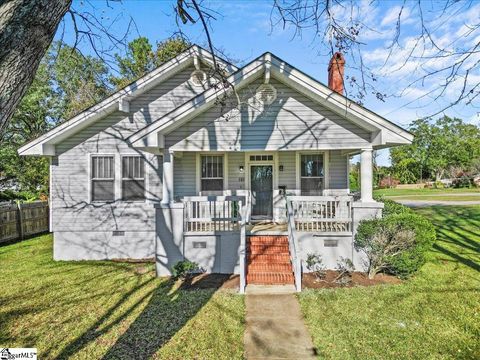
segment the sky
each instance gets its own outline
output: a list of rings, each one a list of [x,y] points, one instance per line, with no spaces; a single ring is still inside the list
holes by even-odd
[[[480,53],[473,53],[465,59],[452,55],[455,49],[468,48],[480,41],[480,28],[472,26],[480,24],[480,2],[456,4],[443,13],[441,7],[444,3],[437,1],[424,1],[420,9],[417,2],[407,0],[402,10],[403,1],[385,0],[373,3],[369,0],[355,0],[355,13],[348,12],[350,1],[331,10],[338,18],[347,21],[352,17],[361,24],[358,39],[363,62],[377,78],[375,85],[377,90],[388,95],[382,102],[373,94],[368,94],[363,101],[365,106],[395,123],[406,128],[413,119],[437,113],[456,100],[464,86],[469,89],[480,83],[480,66],[475,66],[480,60]],[[319,38],[315,38],[312,29],[305,29],[300,37],[295,37],[293,27],[271,26],[272,0],[244,0],[214,1],[204,0],[203,5],[216,11],[214,20],[209,21],[213,43],[232,59],[240,64],[245,64],[267,51],[271,52],[311,76],[327,84],[327,68],[330,56]],[[92,12],[103,23],[109,26],[111,33],[121,36],[127,31],[131,18],[135,21],[128,33],[129,40],[144,35],[153,43],[167,38],[179,29],[173,9],[177,1],[169,0],[128,0],[120,2],[101,0],[82,1],[74,0],[73,8],[80,12]],[[467,105],[465,100],[443,112],[480,126],[480,100],[476,99]],[[441,69],[459,60],[463,60],[460,66],[461,73],[470,68],[468,77],[455,77],[444,92],[439,85],[445,83],[448,74]],[[199,24],[179,26],[192,42],[206,47],[206,37]],[[58,30],[57,39],[62,33],[67,43],[74,44],[74,33],[72,24],[68,16]],[[435,46],[415,42],[416,36],[421,33],[421,15],[430,32],[430,36]],[[352,56],[347,52],[345,73],[350,76],[361,77],[356,69],[359,58]],[[388,49],[396,35],[396,25],[401,8],[401,25],[397,45],[391,53]],[[389,165],[388,151],[382,151],[378,159],[380,165]],[[82,41],[78,46],[84,53],[93,54],[88,41]],[[423,81],[418,81],[425,74],[432,71],[437,73]],[[439,47],[443,50],[441,57],[437,57]],[[109,42],[103,39],[104,46],[108,47]],[[122,48],[114,52],[123,52]]]

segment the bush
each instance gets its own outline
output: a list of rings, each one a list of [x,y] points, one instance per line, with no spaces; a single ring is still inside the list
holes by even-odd
[[[378,187],[382,189],[385,188],[393,188],[398,187],[396,186],[400,184],[400,181],[390,176],[389,176],[382,178],[379,182]]]
[[[383,271],[405,278],[417,271],[426,262],[426,254],[433,244],[435,240],[435,230],[432,224],[425,218],[407,209],[407,211],[395,206],[389,207],[390,214],[380,219],[365,220],[360,222],[355,238],[355,247],[366,254],[368,261],[368,272],[369,278],[373,278],[378,272]]]
[[[389,216],[392,215],[409,213],[413,213],[413,211],[409,208],[392,200],[385,199],[381,197],[376,197],[375,200],[379,201],[384,203],[384,208],[382,212],[382,215],[384,218]]]
[[[175,278],[185,278],[193,274],[195,274],[203,272],[202,270],[196,262],[193,262],[186,260],[182,261],[180,261],[175,264],[172,269],[172,276]]]
[[[310,253],[308,254],[307,255],[306,264],[306,268],[310,271],[320,280],[325,278],[326,274],[325,270],[326,268],[323,262],[322,256],[318,254]]]
[[[414,245],[397,256],[389,258],[390,267],[390,271],[394,274],[402,278],[406,278],[418,270],[426,261],[426,256],[436,239],[436,235],[435,228],[429,220],[422,216],[412,212],[391,216],[384,219],[392,227],[406,231],[411,231],[414,235]]]

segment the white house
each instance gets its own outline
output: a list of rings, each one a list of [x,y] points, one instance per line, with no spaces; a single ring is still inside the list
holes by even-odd
[[[299,289],[304,261],[308,253],[320,253],[330,269],[343,257],[351,259],[358,268],[363,266],[362,257],[353,248],[353,237],[359,220],[380,215],[383,205],[372,200],[372,150],[411,143],[413,136],[405,130],[343,96],[343,57],[336,53],[329,64],[329,88],[270,53],[265,53],[240,69],[217,57],[224,74],[221,81],[212,75],[213,56],[198,46],[193,47],[101,102],[19,149],[20,155],[42,155],[51,158],[50,180],[51,230],[54,234],[54,258],[60,260],[70,260],[156,257],[157,275],[168,275],[172,266],[181,259],[197,261],[207,272],[240,273],[242,292],[246,283],[294,283]],[[349,156],[361,154],[361,193],[358,199],[349,194]]]

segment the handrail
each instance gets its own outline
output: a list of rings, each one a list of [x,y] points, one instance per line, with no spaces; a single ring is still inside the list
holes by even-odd
[[[239,202],[240,210],[240,218],[241,216],[240,225],[240,234],[239,259],[240,285],[239,291],[241,294],[245,293],[246,283],[246,267],[247,269],[246,260],[246,220],[247,206],[248,202],[240,200]]]
[[[299,255],[296,253],[299,251],[299,247],[296,235],[295,221],[294,219],[293,208],[290,200],[287,198],[287,208],[288,230],[288,238],[291,258],[295,281],[295,287],[297,292],[301,291],[302,274],[301,261]]]

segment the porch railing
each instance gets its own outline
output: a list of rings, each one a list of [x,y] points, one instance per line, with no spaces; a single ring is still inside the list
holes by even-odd
[[[226,231],[240,231],[240,220],[241,222],[240,209],[245,197],[233,196],[196,196],[192,197],[187,197],[183,198],[184,208],[184,232],[203,232]]]
[[[299,253],[299,247],[296,233],[296,229],[293,210],[292,203],[289,201],[287,201],[287,220],[288,236],[290,255],[293,271],[294,272],[295,286],[297,292],[301,291],[302,274],[301,259]]]
[[[292,208],[292,215],[296,230],[302,232],[320,232],[343,233],[352,233],[352,208],[353,198],[350,196],[288,196],[287,200],[287,204],[291,204]]]

